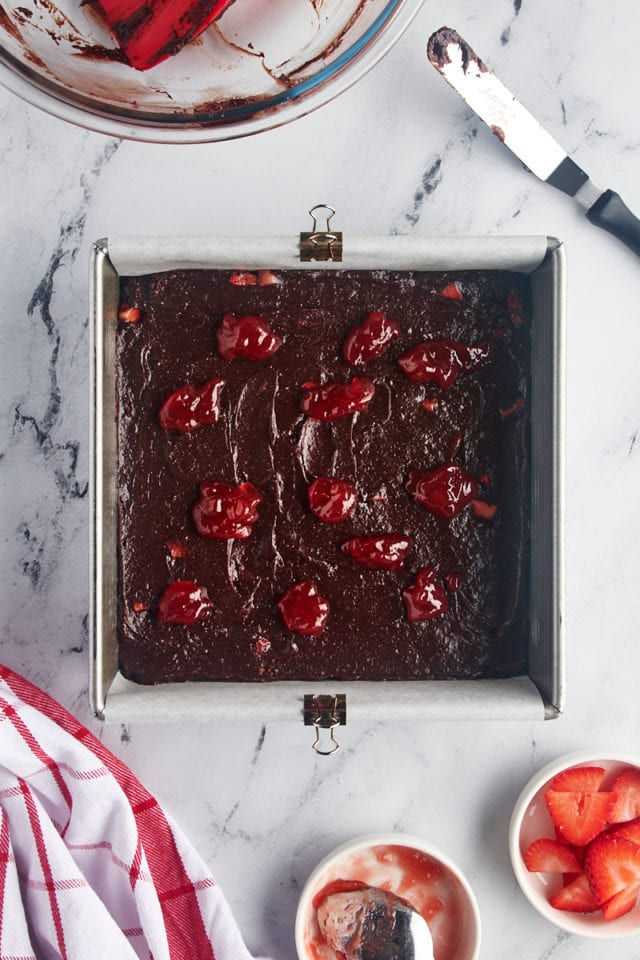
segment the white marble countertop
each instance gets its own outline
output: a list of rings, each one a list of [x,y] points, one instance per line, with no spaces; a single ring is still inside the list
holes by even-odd
[[[614,238],[590,225],[575,202],[532,177],[478,121],[426,62],[427,36],[444,22],[458,29],[598,183],[616,189],[639,212],[640,116],[631,68],[637,57],[638,10],[631,0],[493,0],[428,0],[405,36],[377,67],[338,100],[285,127],[252,138],[211,145],[161,146],[115,140],[64,124],[0,89],[0,382],[1,562],[0,660],[46,689],[88,725],[135,773],[181,824],[223,887],[251,951],[293,960],[296,898],[309,871],[334,845],[364,832],[398,830],[435,842],[462,866],[477,894],[484,925],[482,957],[500,960],[570,957],[586,960],[636,960],[640,940],[591,942],[562,933],[535,914],[517,887],[508,859],[507,830],[511,808],[522,786],[537,769],[561,753],[602,744],[632,752],[638,742],[638,625],[640,621],[640,441],[640,261]],[[566,476],[567,698],[565,715],[549,723],[348,723],[338,734],[343,748],[330,759],[313,754],[309,729],[297,724],[103,725],[91,716],[88,698],[88,259],[92,240],[125,233],[234,234],[299,232],[309,207],[324,200],[336,206],[341,228],[362,234],[551,234],[566,242],[568,270]]]

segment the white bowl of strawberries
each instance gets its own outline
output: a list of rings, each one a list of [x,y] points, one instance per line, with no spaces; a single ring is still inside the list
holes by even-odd
[[[566,755],[545,766],[524,788],[515,806],[510,825],[509,839],[511,860],[520,887],[533,906],[548,920],[568,932],[592,938],[613,939],[640,933],[640,757],[601,751]]]

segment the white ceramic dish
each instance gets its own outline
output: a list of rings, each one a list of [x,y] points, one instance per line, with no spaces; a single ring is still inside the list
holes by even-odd
[[[238,0],[216,21],[175,56],[143,73],[115,59],[116,42],[92,5],[75,0],[9,0],[0,11],[0,81],[23,99],[65,120],[110,135],[156,142],[191,142],[224,140],[255,133],[288,122],[326,103],[355,82],[379,60],[399,38],[423,4],[423,0]]]
[[[523,789],[514,808],[509,829],[510,855],[517,880],[524,894],[539,913],[556,926],[570,933],[598,939],[616,939],[640,934],[640,902],[629,913],[612,921],[604,921],[599,911],[592,914],[573,913],[559,910],[550,905],[549,900],[562,885],[562,875],[531,873],[526,868],[522,857],[530,843],[541,837],[555,838],[554,828],[544,800],[544,793],[551,779],[559,773],[569,768],[586,765],[603,767],[606,772],[602,787],[606,789],[625,766],[640,767],[640,757],[600,749],[599,751],[583,751],[562,756],[542,768]]]
[[[335,953],[325,944],[317,944],[321,939],[317,925],[314,900],[327,885],[339,880],[357,881],[389,891],[404,898],[426,918],[431,930],[438,960],[477,960],[480,951],[481,923],[476,899],[468,882],[458,867],[439,849],[419,838],[398,833],[361,836],[337,848],[319,863],[308,879],[301,894],[296,916],[295,941],[299,960],[336,960]],[[436,909],[433,904],[439,900],[443,904],[442,909]],[[413,880],[408,883],[407,863]]]

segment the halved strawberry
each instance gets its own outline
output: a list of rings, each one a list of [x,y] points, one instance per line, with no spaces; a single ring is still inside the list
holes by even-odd
[[[578,859],[570,848],[550,838],[540,838],[532,843],[525,852],[524,861],[528,870],[532,872],[559,873],[580,874],[582,869]]]
[[[570,883],[564,887],[550,899],[551,905],[558,909],[571,912],[588,913],[596,911],[599,905],[591,889],[588,878],[585,874],[581,874]]]
[[[632,910],[637,901],[640,890],[640,884],[625,888],[605,902],[602,906],[602,915],[604,920],[609,921],[616,919]]]
[[[613,825],[607,832],[609,836],[618,836],[640,845],[640,816],[632,820]]]
[[[548,810],[562,840],[582,847],[598,836],[606,824],[615,795],[609,792],[588,793],[576,791],[563,791],[547,790],[544,795]]]
[[[130,65],[138,70],[146,70],[180,51],[186,43],[201,32],[229,6],[232,0],[138,0],[97,0],[97,4]]]
[[[610,789],[616,794],[616,800],[609,815],[610,823],[626,822],[640,816],[640,770],[630,767],[625,769],[617,776]]]
[[[567,769],[556,775],[550,782],[548,789],[556,791],[575,791],[587,793],[598,791],[605,774],[604,768],[593,766],[581,766]]]
[[[624,838],[604,834],[593,840],[587,851],[585,859],[585,870],[594,894],[601,904],[630,887],[640,885],[640,847]]]

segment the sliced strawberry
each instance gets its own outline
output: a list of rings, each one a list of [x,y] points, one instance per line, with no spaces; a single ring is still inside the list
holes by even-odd
[[[518,395],[510,406],[500,409],[500,414],[503,419],[505,419],[515,414],[524,408],[525,404],[525,400],[522,395]]]
[[[270,270],[263,269],[258,272],[257,279],[257,284],[261,286],[278,285],[282,283],[281,277],[277,274]]]
[[[567,848],[577,860],[580,866],[580,872],[583,872],[584,868],[584,863],[585,847],[568,843],[562,836],[558,828],[554,826],[556,842]],[[571,872],[564,875],[564,881],[565,885],[571,882],[575,877],[575,873]]]
[[[252,648],[254,653],[259,656],[269,652],[271,648],[271,641],[267,638],[260,636],[254,642]]]
[[[554,825],[555,835],[556,842],[570,849],[580,864],[580,870],[583,870],[585,847],[571,844],[563,837],[558,827]]]
[[[257,285],[258,281],[258,278],[256,274],[246,271],[235,271],[230,274],[229,281],[233,285],[238,286]]]
[[[141,317],[141,312],[139,308],[125,304],[121,304],[118,311],[118,318],[121,322],[130,323],[137,323]]]
[[[180,541],[176,540],[171,540],[166,543],[166,547],[172,560],[186,557],[188,554],[188,549],[186,545]]]
[[[630,767],[625,769],[617,776],[610,789],[616,794],[616,799],[609,816],[609,822],[614,823],[624,822],[640,817],[640,770]]]
[[[510,313],[521,313],[524,308],[524,302],[520,295],[514,291],[510,291],[507,297],[507,307]]]
[[[567,769],[556,775],[551,781],[548,789],[556,791],[575,791],[587,793],[598,791],[605,774],[604,768],[592,766],[581,766]]]
[[[599,905],[591,889],[588,878],[584,873],[579,876],[553,896],[550,901],[551,905],[558,909],[571,912],[588,913],[596,911]]]
[[[497,512],[497,505],[487,503],[478,499],[473,499],[471,502],[471,508],[475,516],[480,520],[489,521],[493,520]]]
[[[627,839],[604,834],[595,839],[588,848],[585,859],[585,870],[595,896],[601,904],[630,887],[640,885],[640,847]]]
[[[158,0],[97,0],[98,6],[130,65],[139,70],[146,70],[175,54],[190,40],[201,32],[229,6],[232,0],[173,0],[169,3]]]
[[[440,296],[462,302],[463,299],[463,294],[459,284],[455,280],[445,286],[440,292]]]
[[[610,921],[624,915],[632,910],[637,901],[640,890],[640,884],[625,888],[602,904],[602,916],[604,920]]]
[[[461,587],[464,579],[461,573],[449,573],[443,577],[447,590],[452,593],[458,591]]]
[[[570,848],[550,838],[542,838],[533,842],[528,848],[524,857],[525,865],[530,872],[558,873],[580,874],[582,868],[578,859]]]
[[[635,819],[615,825],[607,832],[609,836],[618,836],[640,845],[640,816]]]
[[[576,791],[563,791],[547,790],[544,796],[548,810],[562,840],[578,846],[584,846],[596,837],[604,829],[615,795],[609,792],[588,793]]]

